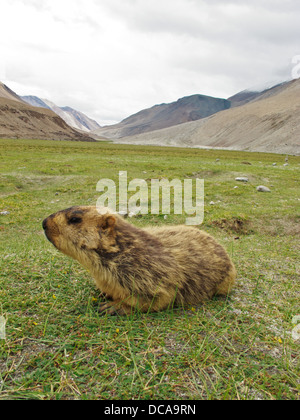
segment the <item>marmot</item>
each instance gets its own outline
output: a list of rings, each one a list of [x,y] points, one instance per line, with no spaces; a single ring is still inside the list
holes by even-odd
[[[212,297],[216,294],[227,295],[235,283],[236,271],[230,258],[222,246],[211,236],[195,227],[181,226],[138,228],[127,222],[124,218],[103,208],[100,215],[96,207],[82,206],[60,211],[43,220],[43,227],[47,237],[57,249],[78,261],[91,272],[100,291],[105,295],[110,297],[111,301],[102,304],[99,310],[110,313],[129,314],[136,308],[143,312],[163,310],[174,305],[194,306]]]

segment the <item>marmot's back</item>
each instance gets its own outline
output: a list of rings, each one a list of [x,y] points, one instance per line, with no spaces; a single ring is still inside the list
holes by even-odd
[[[150,233],[157,237],[161,242],[171,253],[179,269],[183,273],[184,279],[184,284],[180,287],[176,301],[182,304],[186,303],[191,304],[195,304],[199,303],[199,298],[202,300],[210,299],[214,294],[225,294],[229,293],[234,284],[236,276],[236,271],[230,258],[224,248],[209,234],[194,227],[182,226],[172,226],[174,227],[150,228],[145,229]]]

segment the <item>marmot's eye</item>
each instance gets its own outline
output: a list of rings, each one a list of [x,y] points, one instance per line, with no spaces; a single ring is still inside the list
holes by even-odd
[[[69,219],[69,224],[76,224],[81,223],[82,219],[77,217],[71,217],[73,218]]]

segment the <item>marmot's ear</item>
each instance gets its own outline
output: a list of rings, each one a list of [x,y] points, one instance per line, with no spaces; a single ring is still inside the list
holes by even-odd
[[[104,230],[109,230],[109,231],[113,230],[114,227],[116,223],[116,217],[112,215],[105,215],[104,218],[102,226],[103,231]]]

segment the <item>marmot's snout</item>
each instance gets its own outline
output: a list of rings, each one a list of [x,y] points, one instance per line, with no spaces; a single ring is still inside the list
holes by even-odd
[[[50,242],[54,245],[56,246],[54,239],[55,236],[58,236],[58,229],[56,224],[53,219],[54,219],[54,215],[52,215],[43,220],[42,225],[45,235]]]
[[[45,235],[49,241],[53,243],[51,239],[51,237],[49,233],[49,229],[48,222],[49,217],[45,219],[44,219],[42,223],[42,225]]]
[[[43,220],[42,225],[45,232],[47,228],[47,219],[49,218],[47,218]]]

